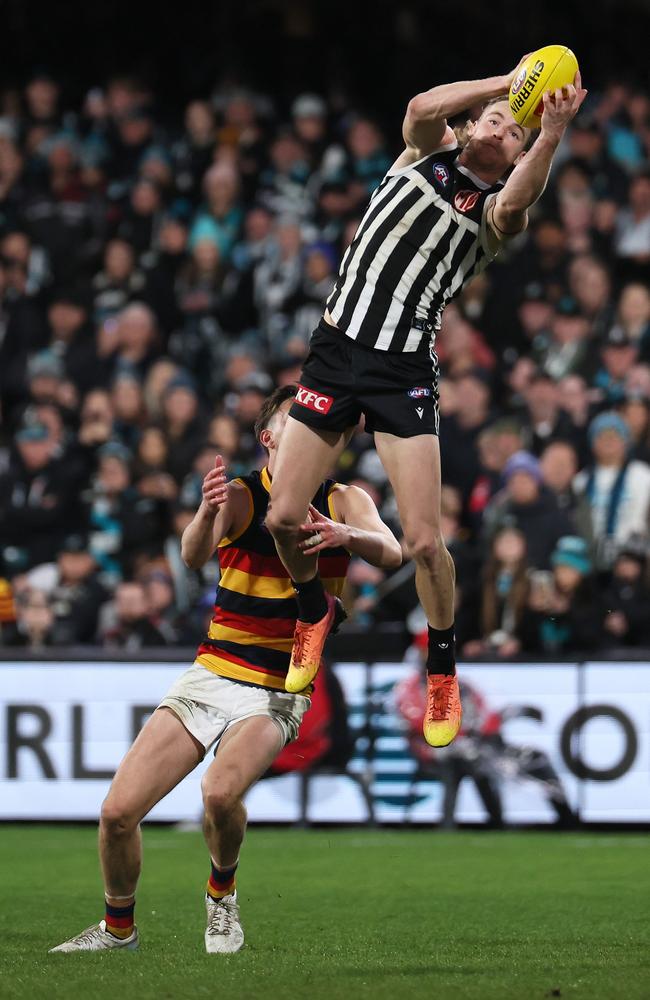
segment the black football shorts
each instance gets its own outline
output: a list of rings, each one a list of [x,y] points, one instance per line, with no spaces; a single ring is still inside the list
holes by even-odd
[[[299,388],[290,412],[292,417],[316,429],[341,432],[357,424],[361,415],[365,415],[365,429],[370,433],[383,432],[402,437],[439,433],[438,361],[434,351],[407,353],[388,352],[359,345],[340,331],[321,320],[310,341],[310,350],[302,371]]]

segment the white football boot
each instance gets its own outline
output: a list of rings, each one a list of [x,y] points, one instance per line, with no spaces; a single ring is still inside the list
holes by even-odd
[[[223,897],[221,900],[214,900],[206,896],[207,923],[205,934],[205,945],[207,953],[220,953],[224,954],[238,952],[244,945],[244,934],[241,926],[239,910],[235,893]]]
[[[106,931],[106,924],[104,919],[97,924],[89,927],[76,936],[49,950],[49,953],[68,953],[86,951],[98,951],[118,948],[137,949],[139,945],[137,927],[134,926],[132,934],[124,939],[120,939]]]

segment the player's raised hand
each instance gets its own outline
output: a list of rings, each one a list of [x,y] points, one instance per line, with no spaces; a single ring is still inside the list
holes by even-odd
[[[541,119],[541,132],[559,139],[569,123],[577,113],[587,95],[588,91],[582,87],[581,75],[578,70],[573,83],[563,88],[545,92],[543,96],[544,109]]]
[[[222,456],[216,455],[214,468],[210,470],[204,478],[202,486],[202,490],[203,502],[211,513],[216,515],[219,511],[221,506],[225,503],[228,497],[228,485],[227,485],[225,464]]]
[[[314,506],[310,504],[309,511],[309,520],[300,526],[301,534],[308,536],[299,544],[299,548],[308,556],[319,552],[326,548],[332,548],[341,546],[346,547],[350,539],[350,529],[344,524],[336,522],[319,512]]]

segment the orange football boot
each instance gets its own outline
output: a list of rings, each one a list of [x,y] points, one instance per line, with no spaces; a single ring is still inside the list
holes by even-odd
[[[426,707],[423,725],[423,731],[426,742],[433,747],[445,747],[453,741],[460,729],[462,717],[462,710],[458,680],[457,676],[452,676],[440,674],[427,674],[427,694]]]
[[[325,595],[328,608],[326,615],[315,624],[297,620],[294,635],[294,639],[289,669],[285,681],[285,690],[292,693],[298,693],[304,690],[314,679],[319,669],[324,646],[328,635],[337,631],[339,626],[345,619],[347,615],[340,600],[327,593]]]

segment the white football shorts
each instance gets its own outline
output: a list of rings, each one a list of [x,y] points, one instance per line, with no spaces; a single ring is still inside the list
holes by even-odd
[[[310,705],[310,699],[304,695],[247,685],[215,674],[199,663],[195,663],[173,683],[158,707],[170,708],[179,718],[185,727],[204,747],[207,753],[236,722],[256,716],[269,716],[280,730],[284,746],[296,738],[302,718]]]

